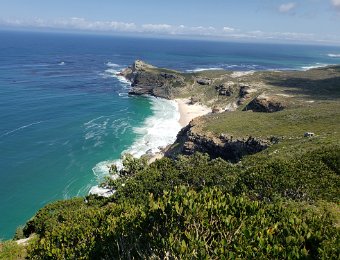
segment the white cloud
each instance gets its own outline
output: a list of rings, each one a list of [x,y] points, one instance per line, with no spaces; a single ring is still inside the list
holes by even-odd
[[[235,28],[225,26],[224,28],[223,26],[223,31],[229,33],[230,32],[234,32],[235,30]]]
[[[281,4],[278,8],[278,10],[282,13],[287,13],[291,11],[296,8],[296,3],[292,2],[288,2],[290,3]]]
[[[160,24],[139,24],[115,21],[90,21],[86,19],[78,17],[72,17],[72,18],[53,20],[46,20],[35,18],[27,20],[21,19],[0,19],[0,25],[25,28],[41,28],[54,29],[71,30],[94,31],[110,33],[111,32],[146,33],[148,34],[171,35],[189,36],[214,37],[225,39],[250,40],[248,39],[265,40],[272,40],[279,41],[281,40],[296,41],[315,42],[320,41],[340,43],[340,36],[336,35],[320,37],[320,35],[309,34],[307,33],[285,32],[267,32],[259,30],[247,31],[227,26],[217,28],[212,26],[190,26],[182,25]],[[340,0],[333,0],[339,2]]]
[[[339,10],[340,12],[340,0],[331,0],[331,2],[332,6]]]
[[[50,20],[45,20],[37,18],[32,19],[28,20],[12,19],[4,19],[1,23],[8,26],[25,27],[51,28],[58,29],[74,29],[78,30],[101,31],[120,31],[122,32],[135,31],[137,26],[133,23],[128,23],[113,21],[89,21],[83,18],[73,17],[68,19]]]
[[[143,24],[142,27],[142,31],[144,32],[161,33],[170,32],[174,29],[173,28],[171,25],[165,24]]]

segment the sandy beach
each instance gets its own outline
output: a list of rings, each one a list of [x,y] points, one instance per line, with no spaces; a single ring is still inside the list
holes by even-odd
[[[191,120],[197,117],[207,114],[211,112],[211,108],[208,107],[197,103],[195,104],[190,104],[190,99],[175,99],[178,105],[180,116],[179,122],[181,126],[181,127],[185,127]]]
[[[195,104],[190,104],[190,99],[175,99],[176,103],[177,102],[180,115],[179,123],[182,128],[189,124],[189,122],[193,119],[197,117],[202,116],[211,112],[211,108],[208,107],[197,103]],[[152,155],[148,160],[149,164],[157,160],[162,158],[165,154],[163,152],[159,152],[157,153]]]

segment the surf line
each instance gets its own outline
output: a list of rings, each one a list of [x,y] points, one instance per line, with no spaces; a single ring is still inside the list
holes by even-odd
[[[39,122],[34,122],[30,124],[19,127],[13,130],[7,132],[1,135],[0,134],[0,138],[11,134],[18,131],[29,127],[35,125],[39,124],[45,121],[37,121]]]

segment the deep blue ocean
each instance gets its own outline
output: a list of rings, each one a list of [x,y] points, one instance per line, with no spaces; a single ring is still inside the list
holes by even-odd
[[[118,160],[124,151],[140,155],[150,149],[156,151],[158,147],[173,141],[179,128],[177,106],[171,102],[153,98],[127,96],[129,84],[114,74],[137,59],[142,59],[157,66],[170,68],[182,71],[197,71],[207,69],[223,69],[245,71],[251,70],[288,69],[299,70],[332,64],[340,64],[340,48],[334,47],[214,42],[186,40],[152,39],[110,36],[51,33],[2,32],[0,34],[0,238],[7,239],[13,235],[17,226],[22,225],[40,208],[49,202],[70,197],[86,195],[92,186],[96,185],[107,171],[107,163]]]

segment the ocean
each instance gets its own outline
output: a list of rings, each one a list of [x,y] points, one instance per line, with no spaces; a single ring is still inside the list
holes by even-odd
[[[0,31],[0,239],[8,239],[12,237],[17,227],[24,224],[40,208],[52,201],[86,195],[92,187],[98,184],[108,172],[107,164],[118,161],[124,151],[139,156],[150,150],[155,152],[161,147],[174,141],[177,133],[180,129],[178,108],[175,102],[149,97],[136,97],[128,96],[129,83],[115,74],[138,58],[157,66],[174,69],[185,72],[215,69],[222,69],[242,71],[257,70],[301,70],[333,64],[340,64],[340,48],[328,46],[312,46],[273,44],[260,44],[187,40],[141,38],[95,35]]]

